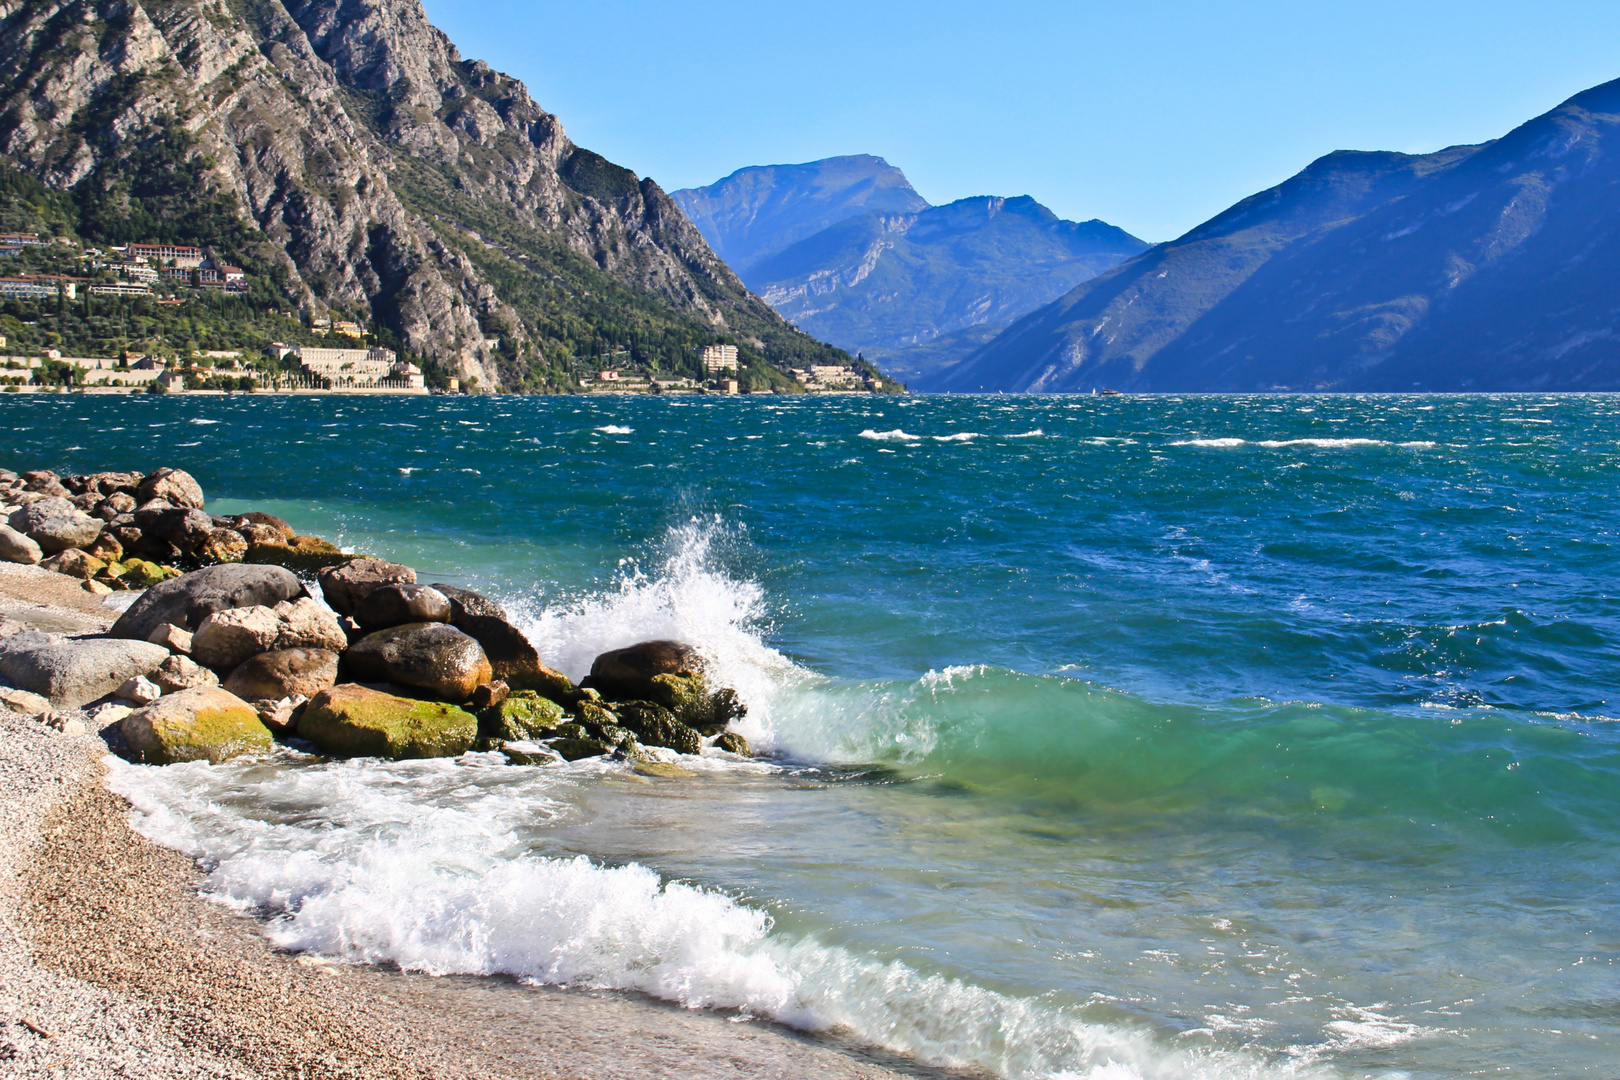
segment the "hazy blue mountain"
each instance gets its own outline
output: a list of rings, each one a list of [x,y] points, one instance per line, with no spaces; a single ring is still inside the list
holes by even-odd
[[[1154,391],[1351,390],[1613,390],[1620,382],[1620,80],[1591,89],[1493,142],[1422,155],[1342,152],[1328,155],[1274,189],[1253,196],[1171,243],[1159,245],[1024,318],[926,388],[960,391],[1085,391],[1096,388]]]
[[[845,220],[752,265],[743,277],[776,310],[804,330],[915,378],[955,361],[986,339],[981,335],[955,336],[957,331],[1007,322],[1062,295],[1075,285],[1145,249],[1146,243],[1103,221],[1064,221],[1029,196],[1013,198],[975,197],[909,214],[867,213]],[[904,350],[919,344],[932,346],[909,357]]]
[[[869,155],[851,155],[802,164],[746,167],[706,187],[674,191],[670,196],[705,237],[715,252],[746,281],[752,264],[845,219],[871,211],[916,212],[930,205],[913,190],[903,173],[880,158]]]

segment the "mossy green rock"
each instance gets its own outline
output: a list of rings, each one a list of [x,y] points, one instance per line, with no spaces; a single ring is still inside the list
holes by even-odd
[[[581,723],[599,725],[617,723],[617,718],[614,713],[604,706],[588,701],[581,700],[574,703],[570,710]]]
[[[540,736],[562,721],[565,715],[561,706],[532,691],[515,691],[499,704],[485,709],[479,715],[479,733],[482,738],[504,741],[521,741]]]
[[[744,736],[735,732],[727,731],[719,734],[714,744],[718,749],[742,756],[752,756],[750,745]]]
[[[316,744],[326,754],[338,757],[381,757],[397,760],[457,756],[471,749],[478,734],[478,721],[471,713],[452,705],[399,697],[356,684],[340,684],[316,696],[307,706],[297,728],[297,735]]]
[[[296,537],[286,544],[263,543],[251,544],[241,559],[244,563],[280,566],[296,573],[311,574],[365,557],[351,553],[345,554],[335,545],[315,537]]]
[[[119,728],[136,761],[160,765],[200,760],[216,763],[244,754],[270,752],[275,742],[252,705],[217,686],[200,686],[165,696],[123,718]]]
[[[548,745],[566,760],[571,761],[600,756],[612,752],[614,747],[603,740],[571,738],[558,738],[549,741]]]
[[[120,578],[127,584],[137,588],[149,588],[171,578],[179,576],[179,571],[170,567],[165,567],[145,560],[130,559],[125,562],[125,572]]]
[[[615,706],[620,724],[635,733],[640,742],[646,745],[665,747],[684,754],[697,754],[701,752],[701,737],[696,730],[681,722],[672,711],[658,703],[646,701],[618,702]]]

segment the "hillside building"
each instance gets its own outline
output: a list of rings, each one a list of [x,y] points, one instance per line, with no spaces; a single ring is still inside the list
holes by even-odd
[[[197,247],[160,244],[137,244],[131,243],[124,250],[126,258],[142,261],[156,260],[161,266],[194,269],[202,266],[205,256],[204,251]]]
[[[735,345],[711,345],[703,348],[701,358],[704,372],[708,374],[724,371],[737,372],[739,367],[738,350]]]

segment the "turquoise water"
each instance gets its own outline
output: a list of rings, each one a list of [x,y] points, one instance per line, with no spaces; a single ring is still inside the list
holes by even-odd
[[[654,635],[694,640],[750,703],[747,733],[775,756],[759,766],[704,759],[695,780],[650,784],[605,764],[517,770],[476,754],[455,762],[314,764],[290,753],[270,762],[117,771],[148,832],[206,860],[219,899],[259,911],[285,945],[434,971],[509,972],[545,981],[641,989],[690,1004],[732,1008],[1009,1076],[1612,1076],[1620,1056],[1620,922],[1615,893],[1620,814],[1620,729],[1612,699],[1620,650],[1614,491],[1620,472],[1620,397],[1337,397],[821,399],[50,399],[0,400],[12,437],[0,465],[77,471],[177,464],[199,477],[215,510],[273,509],[304,529],[500,595],[548,657],[577,676],[600,650]]]

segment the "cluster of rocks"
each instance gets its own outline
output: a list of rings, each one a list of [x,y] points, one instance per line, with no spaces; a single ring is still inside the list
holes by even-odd
[[[0,689],[0,701],[25,711],[93,706],[92,722],[117,731],[130,758],[152,764],[225,759],[272,749],[277,740],[302,740],[326,756],[408,758],[455,756],[472,750],[501,751],[511,763],[526,765],[607,755],[631,762],[642,771],[676,770],[676,754],[699,754],[709,747],[745,756],[751,752],[744,738],[727,726],[745,712],[732,690],[711,687],[700,654],[678,641],[649,641],[600,655],[581,685],[549,667],[498,604],[480,594],[445,584],[420,585],[410,566],[357,556],[318,573],[319,600],[298,576],[281,566],[232,563],[210,566],[157,583],[136,599],[104,636],[72,638],[0,625],[0,676],[17,689]]]
[[[225,517],[207,514],[202,489],[195,479],[181,470],[164,468],[151,473],[111,472],[64,476],[44,470],[18,474],[0,469],[0,560],[43,566],[83,581],[85,590],[98,594],[149,587],[198,567],[236,562],[277,565],[308,572],[346,561],[350,556],[323,539],[299,535],[281,518],[257,512]]]

